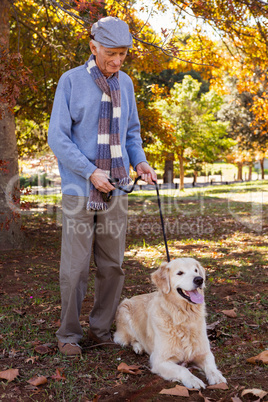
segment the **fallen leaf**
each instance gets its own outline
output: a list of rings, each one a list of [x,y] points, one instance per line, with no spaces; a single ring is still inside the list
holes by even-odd
[[[1,379],[5,379],[9,382],[13,381],[19,374],[19,370],[17,369],[8,369],[0,372],[0,377]]]
[[[38,319],[35,323],[31,324],[34,326],[38,326],[46,322],[44,319]]]
[[[38,340],[33,341],[29,342],[34,346],[36,345],[40,345],[41,342]]]
[[[266,350],[255,356],[247,359],[248,364],[249,363],[256,364],[260,362],[266,364],[268,364],[268,350]]]
[[[203,395],[202,394],[200,390],[199,392],[199,396],[203,398],[203,402],[209,402],[213,399],[209,398],[208,398]]]
[[[9,357],[15,357],[19,351],[20,350],[14,350],[16,349],[12,348],[11,349],[9,352]]]
[[[219,325],[221,321],[219,320],[214,322],[210,324],[209,324],[206,326],[207,330],[214,330],[216,327],[217,326]]]
[[[262,399],[267,395],[267,392],[260,389],[252,388],[254,389],[244,389],[246,390],[242,391],[241,396],[243,396],[247,394],[251,394],[258,397]]]
[[[222,383],[210,385],[211,386],[207,386],[208,389],[217,389],[226,390],[228,389],[228,385],[226,383],[222,382]]]
[[[233,309],[229,310],[222,310],[222,313],[228,317],[232,318],[236,318],[237,316],[236,309]]]
[[[33,356],[31,357],[26,359],[25,362],[26,363],[32,362],[31,363],[33,364],[35,361],[39,359],[39,356]]]
[[[233,397],[231,397],[231,401],[234,402],[242,402],[242,400],[237,396]]]
[[[66,376],[63,373],[63,368],[56,368],[56,374],[50,377],[53,379],[57,381],[64,380],[66,380]]]
[[[129,366],[125,363],[121,363],[117,368],[117,370],[123,373],[138,375],[138,374],[142,374],[142,372],[139,368],[139,366],[133,365]]]
[[[17,313],[18,315],[22,316],[26,314],[26,311],[24,311],[17,309],[13,309],[13,312]]]
[[[177,396],[189,397],[189,393],[187,388],[183,386],[177,385],[173,388],[160,390],[162,391],[158,392],[161,394]]]
[[[36,352],[40,354],[46,354],[50,352],[50,350],[48,346],[44,345],[39,345],[35,347],[34,350]]]
[[[27,382],[32,385],[35,386],[43,385],[47,383],[47,377],[43,376],[37,376],[33,377],[29,380]]]

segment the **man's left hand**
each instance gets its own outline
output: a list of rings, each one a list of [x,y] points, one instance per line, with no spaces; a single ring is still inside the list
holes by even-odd
[[[154,180],[156,183],[157,179],[157,175],[153,168],[151,168],[149,164],[146,162],[140,162],[136,167],[136,169],[138,176],[141,176],[141,179],[149,184],[154,184]]]

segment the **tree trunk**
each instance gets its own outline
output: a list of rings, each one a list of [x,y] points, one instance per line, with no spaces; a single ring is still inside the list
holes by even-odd
[[[165,165],[163,178],[163,182],[166,183],[173,183],[174,173],[174,168],[173,164],[174,160],[174,155],[173,153],[169,153],[165,161]]]
[[[238,166],[238,175],[237,180],[239,181],[243,181],[242,173],[242,169],[243,167],[242,163],[238,163],[237,168]]]
[[[193,184],[192,182],[193,188],[195,186],[197,182],[198,172],[199,171],[194,171],[193,174]]]
[[[0,249],[9,249],[21,246],[22,238],[21,223],[19,209],[19,192],[18,169],[18,155],[16,142],[14,116],[9,109],[8,104],[3,105],[4,112],[0,121],[0,207]],[[9,16],[10,2],[7,0],[0,0],[0,30],[1,34],[0,43],[4,49],[9,49]],[[0,88],[0,92],[3,96],[3,88]],[[0,63],[2,55],[0,53]]]
[[[184,166],[183,155],[179,155],[180,171],[180,190],[184,190]]]
[[[250,163],[249,167],[248,180],[251,181],[252,179],[252,163]]]
[[[264,166],[264,159],[263,157],[260,161],[261,174],[261,178],[263,181],[265,177]]]

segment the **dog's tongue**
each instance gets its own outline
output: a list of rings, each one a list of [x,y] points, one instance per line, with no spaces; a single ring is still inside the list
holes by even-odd
[[[195,304],[200,304],[204,302],[204,298],[202,294],[201,294],[196,290],[192,291],[189,291],[187,292],[192,302],[197,303]]]

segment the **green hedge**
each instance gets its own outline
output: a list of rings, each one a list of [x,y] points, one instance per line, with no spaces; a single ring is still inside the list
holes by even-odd
[[[45,173],[41,174],[35,174],[31,176],[21,176],[20,179],[20,187],[22,187],[27,188],[25,187],[39,186],[46,187],[52,183],[47,177],[47,174]]]

